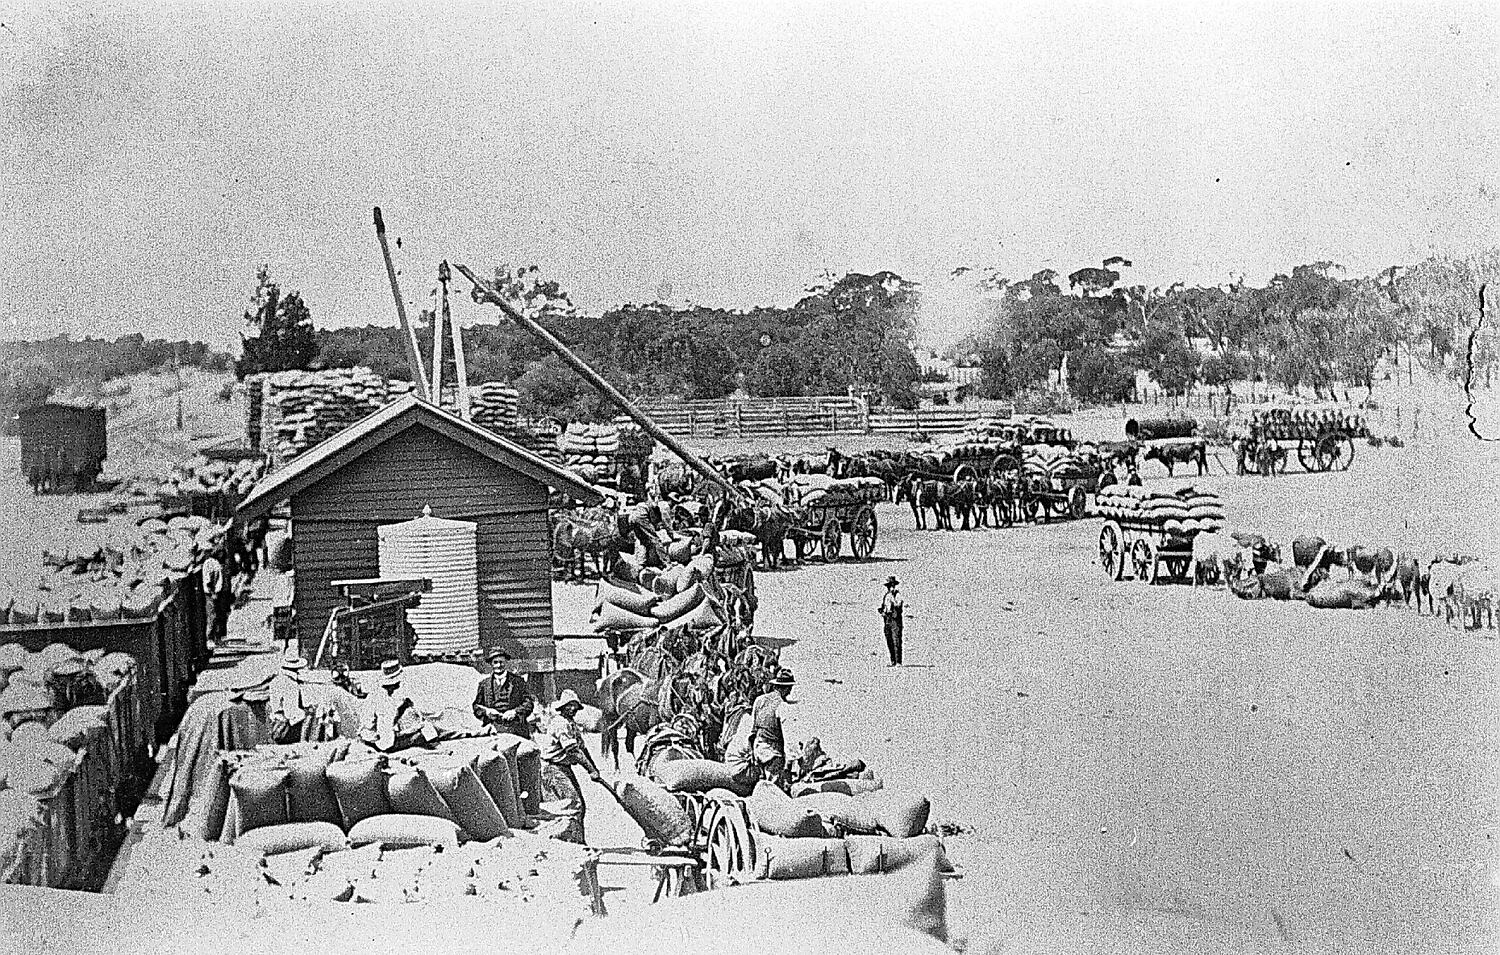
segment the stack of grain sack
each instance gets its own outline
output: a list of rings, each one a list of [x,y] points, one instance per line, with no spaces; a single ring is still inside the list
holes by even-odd
[[[1116,484],[1100,489],[1096,496],[1093,514],[1111,519],[1155,526],[1170,534],[1188,534],[1222,530],[1226,521],[1222,501],[1217,493],[1188,486],[1175,490],[1120,485]]]
[[[876,477],[865,477],[836,479],[824,474],[792,475],[783,486],[783,498],[788,505],[803,507],[829,507],[868,503],[873,505],[885,499],[885,486],[883,481]]]
[[[1367,421],[1364,416],[1347,410],[1339,406],[1279,406],[1242,408],[1229,424],[1228,433],[1231,438],[1242,439],[1257,437],[1263,440],[1312,440],[1327,432],[1342,432],[1354,437],[1368,437],[1370,433]]]
[[[563,464],[590,482],[615,478],[620,441],[619,427],[612,424],[593,424],[571,423],[558,438],[557,445],[563,456]]]
[[[487,382],[469,387],[469,399],[470,421],[498,433],[504,433],[517,428],[519,420],[519,392],[503,382]],[[457,389],[445,386],[443,390],[443,407],[454,414],[458,414]]]
[[[1051,483],[1065,479],[1082,478],[1088,476],[1089,468],[1087,456],[1058,445],[1026,445],[1022,453],[1022,467],[1027,476],[1043,479]]]
[[[256,376],[263,390],[261,435],[262,449],[268,453],[276,466],[281,465],[412,390],[413,383],[386,379],[363,367],[314,371],[283,371]]]
[[[40,568],[7,567],[0,574],[0,623],[21,626],[44,624],[104,622],[152,617],[176,583],[197,570],[210,552],[220,545],[224,529],[201,517],[178,516],[166,522],[151,517],[135,527],[116,524],[77,525],[68,540],[44,552]]]
[[[681,560],[664,569],[644,567],[629,558],[622,559],[598,585],[591,621],[594,632],[632,632],[662,627],[712,631],[727,623],[726,595],[715,578],[716,558],[706,553],[688,557],[686,542],[677,542],[671,548],[674,559]]]
[[[200,457],[175,467],[172,474],[156,489],[158,499],[171,499],[194,495],[220,495],[236,500],[247,496],[266,469],[261,459],[247,459],[236,462],[212,461]]]
[[[132,656],[98,649],[83,653],[57,642],[34,654],[13,643],[0,646],[0,781],[0,884],[49,884],[46,800],[61,790],[81,767],[84,752],[95,752],[95,765],[106,774],[101,791],[123,787],[128,758],[124,727],[114,726],[109,697],[137,668]],[[104,838],[114,806],[75,806],[82,818],[69,820],[69,832],[76,825],[77,851],[91,837]],[[130,712],[140,703],[126,702],[120,712]],[[108,759],[97,757],[108,750]]]

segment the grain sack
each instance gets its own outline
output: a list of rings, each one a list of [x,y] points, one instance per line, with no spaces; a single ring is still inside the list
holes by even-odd
[[[355,893],[354,885],[348,880],[322,870],[320,859],[318,871],[297,881],[291,892],[291,898],[298,901],[309,902],[351,902]]]
[[[446,805],[451,816],[470,839],[485,841],[512,834],[500,810],[479,779],[472,761],[452,762],[432,767],[428,778]]]
[[[776,880],[814,878],[831,875],[849,874],[850,861],[847,847],[842,839],[822,838],[806,838],[784,839],[768,835],[756,840],[756,874],[758,878]]]
[[[1362,545],[1355,547],[1350,554],[1350,559],[1356,570],[1364,574],[1368,574],[1374,571],[1376,563],[1376,556],[1375,551]]]
[[[75,751],[88,745],[90,740],[97,739],[109,730],[106,722],[107,708],[103,706],[89,705],[76,707],[61,716],[47,731],[48,737],[53,741],[66,746]]]
[[[1311,564],[1326,543],[1321,537],[1313,536],[1309,537],[1300,537],[1292,542],[1292,551],[1294,562],[1297,566],[1305,567]]]
[[[794,784],[792,795],[798,796],[822,792],[840,793],[851,796],[857,796],[875,792],[883,788],[883,783],[877,779],[851,778],[842,778]]]
[[[1322,581],[1306,592],[1306,601],[1309,606],[1321,609],[1369,609],[1378,594],[1378,589],[1353,580]]]
[[[374,843],[389,847],[441,846],[447,848],[457,848],[459,841],[459,827],[453,821],[427,815],[383,814],[364,818],[349,831],[349,842],[356,847]]]
[[[457,821],[425,772],[419,767],[393,764],[387,779],[387,792],[392,812],[396,814],[433,816],[457,823]]]
[[[605,603],[600,608],[598,618],[591,624],[594,632],[639,630],[654,629],[659,623],[654,617],[634,613],[611,603]]]
[[[640,827],[649,839],[664,845],[677,846],[686,845],[692,834],[692,821],[673,796],[666,789],[652,781],[639,776],[623,775],[609,784],[627,813]]]
[[[697,605],[694,609],[671,622],[670,626],[685,628],[691,630],[714,630],[725,626],[724,616],[711,600],[706,599]]]
[[[279,767],[244,765],[230,777],[230,786],[235,804],[238,822],[238,834],[268,826],[288,823],[287,786],[288,770]]]
[[[601,609],[606,604],[610,604],[620,609],[636,615],[648,615],[653,613],[653,606],[661,598],[657,594],[643,591],[633,587],[623,587],[610,582],[601,580],[596,589],[595,607]]]
[[[476,777],[500,813],[505,824],[511,828],[526,828],[527,821],[521,806],[521,793],[514,772],[515,753],[522,738],[508,735],[515,743],[509,747],[509,756],[489,737],[451,741],[448,746],[450,752],[468,759],[473,767]]]
[[[655,778],[670,792],[701,792],[716,788],[732,791],[741,796],[749,795],[750,787],[739,784],[725,763],[704,759],[674,759],[659,764],[655,770]]]
[[[359,758],[342,760],[327,765],[324,776],[334,792],[343,826],[347,830],[368,817],[390,814],[392,810],[387,791],[383,758]]]
[[[941,842],[936,835],[927,834],[904,839],[887,836],[866,836],[852,835],[845,838],[852,873],[858,875],[884,874],[897,871],[916,864],[933,865],[941,872],[954,871]]]
[[[774,786],[762,782],[757,784],[753,793],[745,801],[752,822],[759,831],[783,838],[827,838],[829,834],[820,815],[812,807],[801,805]]]
[[[344,832],[335,824],[328,822],[293,822],[283,824],[260,827],[245,833],[236,839],[235,847],[268,856],[316,848],[328,852],[347,849],[347,842]]]
[[[705,598],[705,592],[701,584],[695,584],[686,590],[661,600],[649,610],[658,621],[670,623],[698,606]]]
[[[930,802],[925,796],[901,793],[897,791],[884,790],[858,799],[874,815],[880,830],[887,835],[899,838],[913,837],[922,834],[926,827],[930,813]]]
[[[379,844],[371,843],[359,848],[328,852],[319,861],[319,871],[346,879],[351,882],[372,877],[380,860],[381,850]]]
[[[68,772],[30,752],[19,751],[12,748],[4,752],[0,765],[0,775],[4,778],[8,788],[22,794],[44,797],[53,793],[68,778]]]
[[[218,841],[223,834],[230,797],[229,777],[230,769],[222,759],[215,759],[210,762],[200,784],[194,787],[186,818],[180,823],[180,827],[187,836],[205,841]]]
[[[278,886],[289,887],[300,882],[315,871],[316,861],[323,851],[320,847],[314,846],[295,851],[289,851],[263,857],[261,864],[263,874],[267,881]]]
[[[332,755],[332,750],[324,754],[311,753],[299,756],[289,761],[287,782],[288,808],[290,819],[294,822],[321,822],[339,825],[342,821],[338,802],[326,775],[328,763],[327,756]]]
[[[883,831],[877,812],[877,806],[841,793],[824,792],[795,797],[794,802],[812,809],[819,814],[827,828],[840,835],[852,833],[861,834],[877,834]]]

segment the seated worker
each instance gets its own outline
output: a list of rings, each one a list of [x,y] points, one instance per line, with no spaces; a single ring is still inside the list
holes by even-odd
[[[780,709],[781,703],[789,701],[795,682],[792,672],[782,667],[768,683],[768,689],[755,699],[751,709],[752,729],[752,755],[761,777],[785,790],[789,789],[790,781]]]
[[[269,689],[269,712],[271,741],[275,743],[292,743],[303,739],[303,726],[308,714],[304,704],[302,689],[301,674],[308,664],[295,650],[288,649],[283,657],[280,672],[271,678]]]
[[[386,752],[418,746],[431,747],[439,737],[438,729],[417,711],[412,700],[402,688],[403,671],[399,661],[389,660],[382,663],[380,689],[372,693],[365,702],[365,713],[361,739],[378,750]]]
[[[553,708],[554,715],[545,724],[539,744],[543,763],[544,787],[569,804],[563,814],[572,814],[574,821],[560,838],[580,844],[584,843],[584,816],[587,808],[574,768],[582,765],[593,781],[601,782],[599,771],[584,743],[581,729],[574,720],[583,706],[574,690],[565,690]]]
[[[535,708],[535,700],[524,677],[510,671],[511,656],[504,648],[496,647],[489,650],[485,658],[492,672],[479,683],[473,706],[474,716],[495,732],[508,733],[530,739],[532,730],[529,720]]]

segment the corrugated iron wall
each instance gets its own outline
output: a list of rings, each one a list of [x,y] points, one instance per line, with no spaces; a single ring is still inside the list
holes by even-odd
[[[292,500],[296,584],[295,604],[305,653],[313,651],[331,612],[340,602],[333,580],[379,576],[377,526],[413,519],[429,504],[434,516],[477,522],[480,645],[502,644],[511,649],[518,669],[546,672],[553,668],[550,543],[545,486],[421,426],[408,428]]]

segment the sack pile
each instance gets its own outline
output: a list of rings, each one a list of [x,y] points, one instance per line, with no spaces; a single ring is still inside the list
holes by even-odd
[[[720,568],[739,567],[746,565],[755,566],[760,552],[758,541],[754,534],[741,531],[727,530],[720,532],[718,546],[715,555],[715,565]]]
[[[1100,489],[1095,498],[1093,515],[1155,526],[1170,534],[1185,534],[1222,530],[1225,522],[1222,500],[1216,492],[1196,489],[1190,486],[1174,491],[1116,484]]]
[[[620,429],[612,424],[594,424],[570,423],[557,440],[557,447],[562,453],[564,466],[576,471],[582,468],[590,468],[595,476],[593,480],[612,477],[617,469],[617,461],[620,450]]]
[[[218,546],[224,529],[199,516],[177,516],[166,522],[151,517],[135,527],[120,524],[78,525],[64,543],[43,552],[43,566],[34,569],[6,568],[0,579],[0,623],[27,626],[149,618],[155,613],[170,587],[199,568],[208,554]]]
[[[884,500],[886,492],[884,483],[879,477],[864,477],[836,479],[824,474],[794,475],[783,487],[783,496],[787,504],[802,507],[822,507],[861,504],[874,504]]]
[[[220,494],[237,499],[247,496],[265,471],[264,461],[257,459],[247,459],[236,462],[210,461],[204,458],[196,458],[191,461],[177,466],[171,475],[155,490],[158,499],[170,499],[190,495]]]
[[[261,441],[277,465],[283,464],[413,389],[411,382],[385,379],[364,367],[311,371],[282,371],[255,376],[263,387]]]
[[[1299,405],[1290,406],[1251,407],[1238,413],[1229,423],[1228,433],[1231,438],[1245,439],[1255,437],[1264,440],[1311,440],[1326,432],[1343,432],[1354,438],[1370,436],[1367,419],[1363,415],[1338,407]]]
[[[663,570],[642,567],[637,573],[638,580],[631,582],[614,577],[599,581],[591,621],[594,632],[628,632],[655,629],[659,627],[711,630],[724,626],[728,619],[726,596],[714,577],[715,559],[702,553],[684,564],[677,564]]]
[[[519,418],[519,393],[513,388],[501,382],[486,382],[469,387],[470,421],[491,430],[516,428]],[[456,390],[452,402],[448,402],[448,393],[445,387],[443,406],[457,414]]]
[[[1086,457],[1063,446],[1042,444],[1033,444],[1024,446],[1022,453],[1022,467],[1027,476],[1045,479],[1050,482],[1057,480],[1089,477],[1090,471]]]

